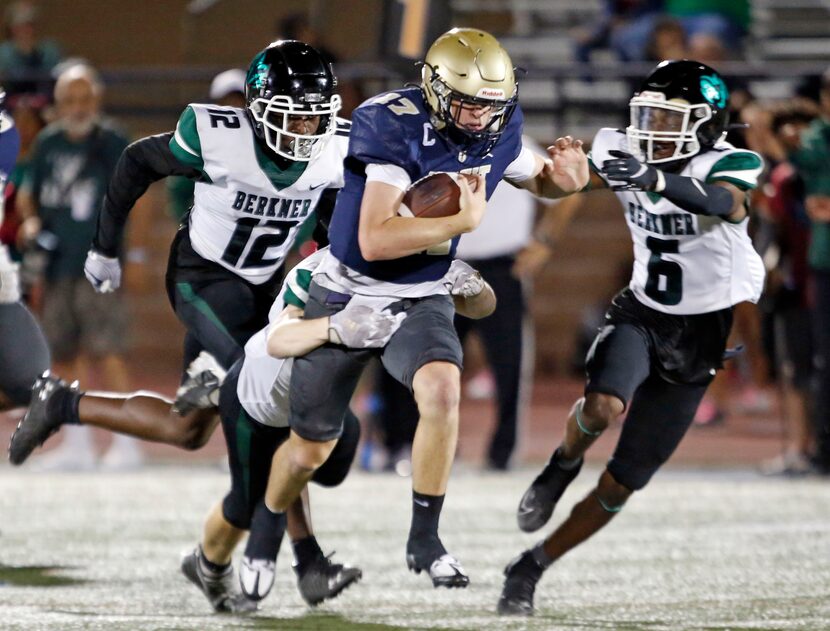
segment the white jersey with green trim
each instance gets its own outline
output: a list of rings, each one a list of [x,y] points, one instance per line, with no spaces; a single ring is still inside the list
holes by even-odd
[[[697,215],[684,210],[657,194],[638,191],[617,191],[633,241],[635,261],[630,286],[638,300],[651,308],[665,313],[686,315],[710,312],[726,308],[743,301],[757,302],[762,292],[765,272],[761,258],[755,250],[747,233],[748,218],[736,223],[720,217]],[[746,191],[755,188],[764,165],[761,156],[751,151],[738,149],[726,142],[719,142],[711,149],[691,158],[679,174],[706,183],[726,181]],[[610,150],[628,151],[625,132],[604,127],[595,136],[589,158],[597,173],[604,160],[611,159]]]
[[[195,184],[194,205],[189,217],[189,235],[194,249],[199,255],[232,271],[252,284],[261,284],[271,279],[292,246],[301,226],[310,218],[324,189],[343,187],[343,161],[347,153],[349,121],[338,119],[336,134],[329,139],[322,153],[310,162],[293,162],[283,170],[260,148],[244,109],[210,105],[190,104],[181,115],[170,147],[177,159],[201,171],[203,178]]]
[[[269,324],[250,338],[244,347],[245,355],[237,386],[237,395],[243,408],[255,420],[272,427],[287,427],[289,412],[289,391],[293,358],[278,359],[267,353],[267,340],[271,325],[279,316],[288,304],[303,309],[307,300],[312,273],[329,248],[325,248],[304,259],[288,272],[282,287],[269,312]]]

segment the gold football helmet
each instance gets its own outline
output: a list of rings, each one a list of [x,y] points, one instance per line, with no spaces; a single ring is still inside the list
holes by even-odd
[[[484,153],[490,150],[506,127],[517,103],[518,87],[510,57],[495,37],[483,31],[469,28],[454,28],[437,39],[428,50],[422,66],[422,90],[432,113],[432,122],[436,129],[448,131],[453,137],[461,134],[461,140],[467,145],[485,143]],[[459,115],[463,107],[472,108],[489,108],[489,119],[483,129],[472,131],[457,124]]]

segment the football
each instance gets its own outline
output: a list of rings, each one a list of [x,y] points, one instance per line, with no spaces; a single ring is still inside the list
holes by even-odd
[[[428,175],[414,182],[405,193],[398,213],[404,216],[431,218],[445,217],[457,214],[460,209],[460,189],[455,178],[462,176],[466,177],[474,192],[477,180],[474,176],[463,174],[440,172]]]

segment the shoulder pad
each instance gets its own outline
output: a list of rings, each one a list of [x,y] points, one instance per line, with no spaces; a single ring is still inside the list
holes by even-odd
[[[620,150],[627,151],[628,149],[625,133],[619,130],[612,128],[601,128],[596,134],[592,142],[588,157],[589,163],[594,171],[598,173],[604,161],[612,157],[608,154],[612,150]]]

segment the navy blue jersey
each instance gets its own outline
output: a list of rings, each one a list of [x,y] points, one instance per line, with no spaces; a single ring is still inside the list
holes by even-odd
[[[366,164],[391,164],[403,168],[414,182],[433,172],[459,172],[484,174],[486,178],[486,193],[488,200],[509,164],[518,157],[522,146],[521,136],[523,117],[518,105],[498,143],[487,155],[477,157],[474,147],[468,155],[435,131],[430,122],[429,111],[419,88],[407,88],[382,94],[367,101],[353,112],[348,152],[345,162],[345,185],[338,195],[329,231],[332,252],[338,260],[359,273],[382,281],[406,284],[438,280],[446,274],[454,256],[459,237],[454,238],[447,252],[440,254],[421,253],[391,260],[368,262],[361,255],[358,240],[359,213],[366,180],[365,171]]]

